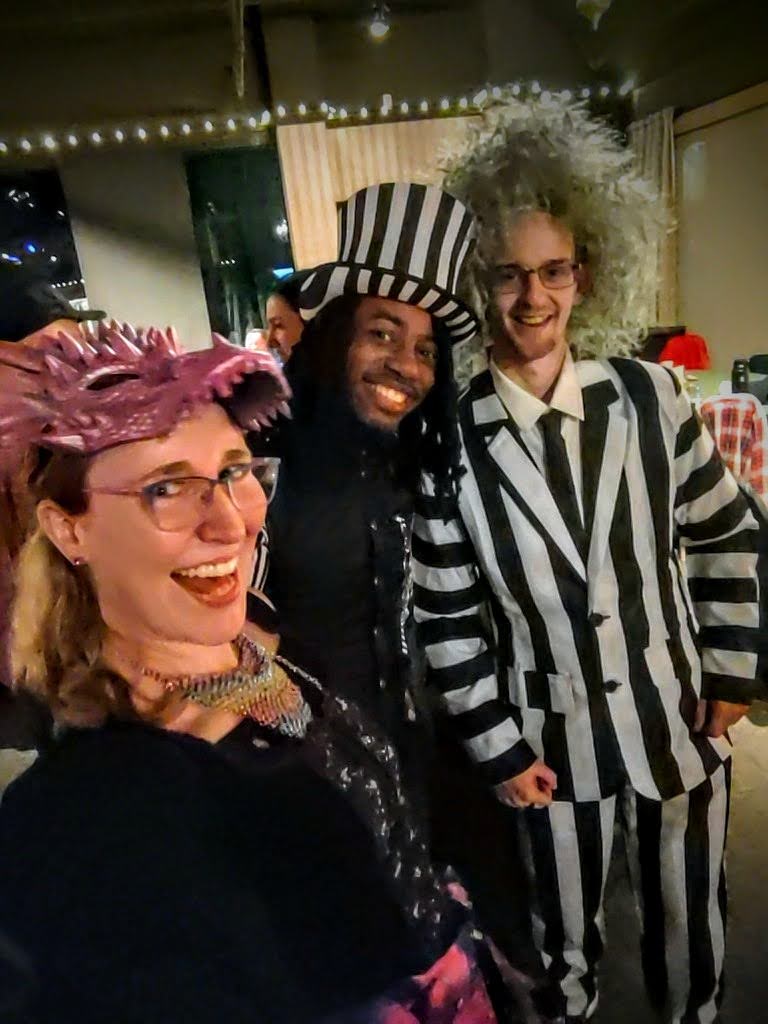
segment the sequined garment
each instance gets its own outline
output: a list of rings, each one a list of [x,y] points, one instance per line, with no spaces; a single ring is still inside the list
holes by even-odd
[[[410,806],[405,792],[397,755],[392,744],[376,730],[355,705],[345,699],[324,694],[322,709],[309,727],[305,743],[307,755],[318,770],[340,788],[372,831],[379,852],[388,869],[401,904],[420,933],[426,946],[436,958],[445,950],[446,917],[450,915],[455,925],[458,908],[448,895],[443,878],[439,877],[430,860],[426,837]]]
[[[325,692],[316,678],[279,654],[271,655],[260,645],[241,635],[236,642],[239,658],[238,666],[230,672],[195,676],[166,676],[146,668],[141,671],[162,683],[169,692],[182,692],[187,698],[210,708],[225,708],[255,721],[266,733],[291,740],[301,740],[304,754],[315,770],[341,790],[371,832],[400,903],[416,929],[426,951],[436,960],[446,949],[446,933],[454,933],[461,914],[432,865],[425,836],[407,800],[397,755],[393,746],[352,702]]]

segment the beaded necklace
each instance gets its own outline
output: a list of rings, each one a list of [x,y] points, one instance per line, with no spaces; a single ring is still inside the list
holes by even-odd
[[[291,738],[303,739],[313,716],[311,709],[300,688],[287,676],[286,668],[320,689],[319,681],[278,654],[271,655],[260,644],[240,634],[234,642],[238,657],[238,666],[225,672],[193,675],[168,675],[141,665],[136,666],[142,675],[160,683],[168,693],[181,693],[185,698],[210,709],[228,710]]]

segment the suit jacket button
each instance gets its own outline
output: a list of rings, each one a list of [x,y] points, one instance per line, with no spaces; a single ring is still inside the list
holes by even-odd
[[[610,616],[597,612],[593,612],[588,615],[588,621],[590,625],[596,628],[603,624]]]
[[[622,683],[616,679],[605,680],[604,687],[604,691],[609,694],[611,694],[615,692],[621,687]]]

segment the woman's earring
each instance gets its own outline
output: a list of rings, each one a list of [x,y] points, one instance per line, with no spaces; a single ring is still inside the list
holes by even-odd
[[[82,567],[85,563],[85,558],[78,556],[71,559],[71,564],[75,567]]]

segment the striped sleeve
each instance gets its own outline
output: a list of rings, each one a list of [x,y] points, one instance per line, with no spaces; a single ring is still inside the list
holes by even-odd
[[[255,590],[262,591],[264,590],[269,568],[269,539],[266,525],[262,529],[257,537],[254,554],[253,569],[250,587]]]
[[[430,677],[468,752],[489,784],[496,785],[524,772],[536,759],[535,753],[522,738],[508,703],[501,698],[489,615],[484,596],[485,592],[472,545],[459,516],[445,517],[443,504],[434,498],[430,481],[426,481],[417,502],[413,543],[414,602],[420,642],[424,646],[430,668]]]
[[[759,589],[757,571],[757,523],[734,478],[724,465],[709,433],[683,393],[676,397],[677,429],[674,467],[676,488],[675,515],[679,536],[686,549],[685,566],[695,613],[699,624],[702,667],[702,694],[705,698],[747,704],[758,694],[757,665],[757,645],[759,626]]]

